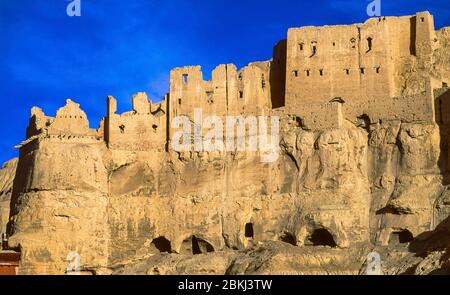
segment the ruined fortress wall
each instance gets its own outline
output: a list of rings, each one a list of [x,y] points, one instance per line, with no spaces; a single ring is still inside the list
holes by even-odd
[[[325,103],[339,95],[345,97],[351,95],[358,96],[360,92],[360,87],[359,62],[356,42],[351,43],[352,37],[355,41],[357,37],[357,28],[352,26],[336,26],[332,27],[308,27],[289,29],[288,33],[287,50],[286,85],[286,105],[288,109],[292,110],[301,105],[308,103]],[[346,74],[345,69],[349,69],[348,80],[343,80]]]
[[[105,120],[104,137],[109,149],[118,150],[140,151],[145,150],[160,150],[164,149],[166,140],[166,119],[164,110],[159,109],[155,115],[152,111],[152,103],[148,99],[145,93],[138,93],[133,98],[133,111],[120,114],[116,114],[116,100],[112,97],[108,97],[107,102],[108,107],[107,116]]]
[[[271,106],[271,90],[270,86],[271,76],[271,61],[268,62],[258,62],[252,63],[238,71],[235,65],[229,64],[220,65],[213,70],[212,75],[212,79],[208,81],[203,80],[203,75],[200,66],[177,68],[171,71],[170,80],[169,123],[174,117],[183,115],[188,116],[193,122],[195,109],[201,109],[202,115],[205,116],[213,115],[221,117],[228,115],[239,115],[243,114],[252,115],[268,114]],[[172,137],[169,131],[169,139]]]
[[[51,125],[49,129],[49,133],[53,134],[64,133],[80,134],[85,134],[89,133],[89,123],[87,119],[87,115],[79,107],[79,105],[74,103],[69,100],[65,107],[58,110],[54,121]]]
[[[312,129],[323,130],[337,128],[342,128],[344,119],[343,114],[343,104],[336,102],[330,102],[332,103],[318,104],[309,104],[304,106],[303,111],[305,115],[301,118],[302,120],[302,126],[307,129]]]
[[[360,24],[339,26],[311,27],[296,28],[288,30],[286,78],[286,108],[289,113],[306,116],[304,109],[307,104],[326,103],[336,97],[342,97],[351,107],[350,111],[346,113],[347,118],[353,121],[356,117],[349,115],[385,111],[392,113],[401,114],[404,110],[401,105],[388,99],[402,96],[402,81],[400,74],[404,69],[404,63],[410,62],[411,58],[424,59],[428,57],[431,52],[432,37],[434,33],[433,18],[429,13],[419,13],[415,16],[374,18]],[[430,109],[430,102],[427,97],[424,103],[408,103],[419,107],[413,110],[420,117],[426,117]],[[425,85],[409,95],[414,96],[428,90]],[[396,108],[387,110],[385,106]]]
[[[171,102],[170,111],[171,117],[186,115],[193,119],[193,112],[195,108],[202,108],[204,113],[213,113],[217,115],[225,115],[227,107],[226,98],[227,86],[227,65],[220,65],[212,72],[212,81],[204,81],[202,72],[200,66],[177,68],[171,71],[170,78],[170,94]]]
[[[377,98],[369,98],[365,101],[361,101],[346,103],[343,106],[343,112],[346,119],[351,118],[352,122],[357,118],[365,115],[369,117],[372,123],[382,120],[398,120],[404,122],[423,122],[430,123],[435,122],[435,105],[433,92],[430,83],[427,83],[429,89],[424,92],[408,96],[400,97],[375,99]]]
[[[246,113],[255,111],[264,107],[269,107],[270,91],[270,62],[257,62],[249,64],[238,72],[236,66],[229,64],[220,65],[213,70],[211,81],[204,81],[200,66],[177,68],[171,71],[170,82],[171,112],[172,116],[183,115],[193,116],[193,108],[202,108],[204,114],[214,114],[220,116],[228,114],[239,114],[245,111]]]

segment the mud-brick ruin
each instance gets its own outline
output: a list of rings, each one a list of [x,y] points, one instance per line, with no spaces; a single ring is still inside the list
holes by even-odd
[[[450,27],[435,31],[433,17],[426,11],[412,16],[372,18],[361,24],[288,29],[287,38],[275,45],[272,60],[252,63],[239,70],[233,64],[220,65],[214,70],[210,81],[204,81],[200,65],[173,69],[170,74],[170,91],[160,102],[154,103],[142,92],[132,96],[132,111],[118,115],[115,97],[108,96],[106,104],[106,114],[98,129],[90,129],[86,114],[70,99],[52,118],[36,107],[32,109],[25,140],[20,146],[20,159],[6,165],[0,177],[5,183],[0,197],[12,208],[6,219],[2,210],[2,226],[10,235],[9,246],[21,252],[20,273],[66,273],[68,253],[80,253],[82,273],[107,274],[133,273],[156,274],[263,274],[362,273],[368,252],[376,251],[383,255],[383,273],[426,273],[450,270],[448,240],[450,205],[449,176],[450,90]],[[177,152],[170,147],[174,131],[170,123],[175,116],[186,115],[192,119],[195,108],[201,108],[204,116],[251,115],[280,116],[279,158],[273,163],[262,163],[257,152]]]

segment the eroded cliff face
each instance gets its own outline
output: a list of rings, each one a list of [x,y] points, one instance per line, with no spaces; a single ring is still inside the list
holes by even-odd
[[[368,128],[347,123],[344,128],[321,131],[305,131],[292,116],[284,116],[281,121],[280,156],[275,163],[261,163],[258,153],[170,153],[111,151],[103,145],[39,142],[40,147],[20,157],[14,193],[10,244],[22,249],[21,273],[64,273],[68,264],[68,254],[75,251],[81,255],[82,270],[91,273],[126,273],[133,272],[154,274],[173,273],[283,273],[298,274],[333,273],[340,274],[358,273],[373,245],[386,249],[401,245],[398,236],[404,232],[416,236],[433,229],[446,214],[434,204],[444,190],[438,162],[441,155],[438,125],[422,124],[404,124],[396,121],[371,124]]]
[[[110,151],[103,145],[57,143],[50,141],[40,141],[39,147],[20,157],[14,193],[10,244],[22,248],[21,272],[26,273],[64,273],[67,264],[66,256],[74,250],[81,255],[83,270],[102,273],[164,251],[182,254],[187,254],[250,249],[263,240],[283,241],[300,247],[313,244],[342,248],[367,242],[369,237],[369,221],[370,187],[368,179],[368,160],[367,131],[349,124],[347,128],[318,132],[304,131],[290,116],[282,119],[281,153],[275,163],[262,163],[257,153],[162,153]],[[326,237],[319,236],[321,229]]]
[[[21,156],[18,165],[12,200],[13,208],[11,213],[10,230],[13,234],[10,239],[10,247],[20,246],[22,254],[22,261],[23,273],[39,274],[46,273],[64,273],[67,262],[63,268],[62,263],[71,252],[82,252],[85,257],[86,268],[100,268],[106,264],[110,241],[107,210],[108,202],[108,177],[107,162],[104,145],[93,146],[80,144],[39,142],[39,148]]]
[[[10,210],[11,196],[13,187],[13,183],[16,171],[17,163],[19,159],[15,158],[3,164],[2,168],[0,170],[0,231],[5,234],[6,228],[8,222]]]

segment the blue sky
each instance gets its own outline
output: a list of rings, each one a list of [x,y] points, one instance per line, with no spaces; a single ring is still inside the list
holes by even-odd
[[[307,25],[346,24],[364,21],[368,17],[366,13],[367,0],[268,1],[264,0],[253,1],[157,0],[81,0],[81,17],[68,17],[66,13],[67,0],[0,0],[0,99],[2,106],[2,115],[0,119],[0,163],[16,156],[18,152],[11,147],[24,140],[31,106],[40,106],[47,115],[53,115],[68,97],[79,102],[88,115],[91,127],[97,128],[100,120],[105,114],[105,97],[110,94],[118,98],[119,112],[131,110],[131,94],[145,90],[154,101],[160,99],[168,89],[168,77],[171,67],[201,64],[205,78],[209,78],[212,69],[220,63],[233,63],[241,67],[252,61],[271,59],[272,46],[285,37],[288,28]],[[404,15],[426,10],[434,14],[437,28],[450,25],[450,0],[381,0],[382,15]]]

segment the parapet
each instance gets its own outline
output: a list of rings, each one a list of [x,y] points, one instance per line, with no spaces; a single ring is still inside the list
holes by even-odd
[[[89,144],[101,142],[102,135],[98,133],[98,130],[89,128],[89,123],[85,112],[81,109],[79,104],[67,98],[66,105],[58,109],[55,117],[46,116],[42,109],[34,106],[31,110],[31,114],[27,131],[26,140],[14,148],[21,148],[21,153],[26,153],[39,147],[39,142],[44,141],[58,142],[83,143]]]
[[[90,133],[89,127],[89,123],[86,115],[84,111],[80,109],[80,105],[76,103],[69,99],[67,99],[65,106],[61,108],[57,111],[55,119],[52,124],[48,128],[48,135],[58,135],[62,134],[75,135],[86,135]]]
[[[155,104],[152,103],[145,92],[140,92],[133,95],[132,100],[133,111],[120,114],[116,114],[117,108],[117,103],[115,98],[111,96],[107,96],[107,114],[103,124],[103,130],[104,138],[108,148],[115,150],[138,151],[161,150],[165,149],[165,144],[167,139],[166,128],[167,122],[166,115],[166,101]]]

